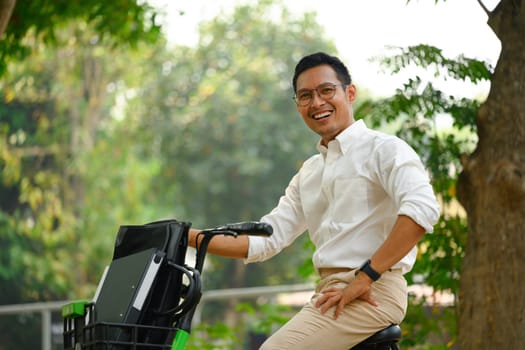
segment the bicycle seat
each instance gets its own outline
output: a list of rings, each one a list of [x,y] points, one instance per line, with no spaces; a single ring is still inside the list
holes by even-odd
[[[371,336],[355,346],[349,350],[355,350],[376,349],[378,345],[390,345],[389,349],[398,349],[397,344],[396,344],[401,338],[401,328],[397,324],[392,324],[386,328],[377,332]]]

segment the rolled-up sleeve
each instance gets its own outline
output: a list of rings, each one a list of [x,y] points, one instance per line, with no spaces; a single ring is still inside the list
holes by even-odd
[[[440,208],[432,191],[431,186],[426,186],[408,195],[403,199],[399,210],[398,215],[405,215],[413,219],[418,224],[425,229],[425,231],[429,233],[433,232],[434,226],[438,221],[440,213]]]
[[[411,218],[429,233],[433,232],[433,227],[438,221],[440,214],[440,207],[433,190],[428,174],[423,165],[419,157],[413,149],[401,140],[400,140],[393,145],[389,145],[389,150],[386,154],[387,159],[384,158],[376,163],[381,169],[379,172],[380,176],[386,190],[394,200],[398,208],[398,215],[405,215]]]

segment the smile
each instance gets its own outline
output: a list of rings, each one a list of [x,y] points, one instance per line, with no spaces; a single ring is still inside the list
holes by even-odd
[[[313,114],[311,117],[316,120],[318,120],[323,119],[328,117],[333,113],[330,111],[325,111],[317,114]]]

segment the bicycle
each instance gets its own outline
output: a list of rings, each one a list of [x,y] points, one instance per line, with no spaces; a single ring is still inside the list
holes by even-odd
[[[270,236],[273,232],[272,227],[265,223],[252,221],[229,224],[200,231],[194,267],[188,266],[185,262],[188,232],[191,224],[174,220],[165,220],[142,225],[121,226],[117,235],[112,263],[103,275],[93,301],[78,301],[62,306],[64,350],[120,350],[159,349],[184,350],[191,333],[191,324],[194,313],[201,297],[201,277],[208,245],[215,235],[227,235],[235,237],[245,234],[251,235]],[[386,349],[398,350],[397,344],[401,337],[401,330],[398,325],[392,325],[370,337],[350,350],[359,350]]]

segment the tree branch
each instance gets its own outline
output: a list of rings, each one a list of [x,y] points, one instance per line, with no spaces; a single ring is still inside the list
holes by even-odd
[[[20,158],[33,157],[41,157],[51,155],[56,155],[62,153],[65,147],[61,145],[51,145],[46,147],[36,146],[32,146],[20,148],[11,148],[10,150]]]
[[[0,0],[0,40],[1,40],[3,36],[8,24],[12,14],[14,8],[16,4],[16,0]]]
[[[477,0],[478,3],[482,8],[485,12],[486,14],[490,16],[491,13],[483,3],[482,0]]]

